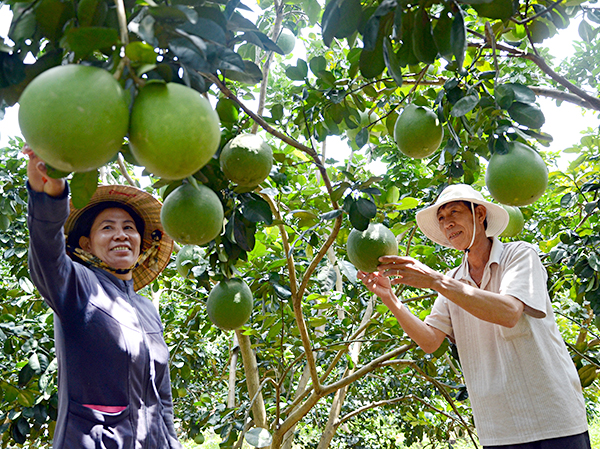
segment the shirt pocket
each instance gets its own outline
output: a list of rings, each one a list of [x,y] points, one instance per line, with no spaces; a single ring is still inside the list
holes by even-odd
[[[130,412],[129,406],[117,413],[106,413],[86,407],[83,405],[71,400],[69,403],[69,408],[65,432],[65,443],[64,447],[68,448],[89,449],[87,448],[118,449],[133,447],[134,443],[133,429],[129,418]]]
[[[511,328],[503,326],[500,326],[500,333],[503,338],[507,341],[514,340],[518,338],[526,338],[531,336],[532,334],[531,326],[529,320],[531,319],[524,313],[523,313],[515,326]]]

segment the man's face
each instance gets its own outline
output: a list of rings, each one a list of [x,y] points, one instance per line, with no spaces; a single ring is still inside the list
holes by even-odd
[[[141,237],[137,230],[133,218],[125,210],[118,208],[110,208],[104,210],[98,214],[93,223],[89,237],[81,237],[80,244],[82,249],[94,255],[113,268],[124,269],[132,267],[137,260],[140,253]]]
[[[458,201],[448,203],[440,207],[437,212],[438,222],[441,230],[454,248],[463,251],[469,247],[471,243],[474,231],[473,220],[473,216],[470,208],[462,202]],[[484,209],[483,206],[477,206]],[[476,213],[476,216],[481,214]]]

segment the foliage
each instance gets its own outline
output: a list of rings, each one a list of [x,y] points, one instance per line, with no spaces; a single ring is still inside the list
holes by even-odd
[[[185,182],[199,182],[215,191],[224,207],[225,230],[204,247],[206,257],[191,269],[194,276],[184,280],[176,270],[175,257],[162,276],[141,292],[158,299],[171,355],[172,389],[180,435],[191,438],[210,428],[222,439],[221,447],[238,447],[249,428],[267,427],[273,438],[271,448],[290,447],[292,440],[306,447],[395,447],[396,442],[380,434],[380,420],[396,423],[407,445],[427,439],[438,445],[460,436],[470,438],[474,427],[455,349],[447,343],[431,356],[414,347],[385,307],[365,292],[346,257],[345,244],[350,230],[381,221],[396,234],[400,250],[443,272],[456,264],[459,255],[428,242],[416,229],[414,211],[432,202],[447,183],[465,182],[483,189],[486,160],[516,140],[542,148],[552,137],[540,131],[545,119],[535,99],[541,94],[599,111],[596,87],[597,13],[585,3],[514,2],[515,9],[486,11],[479,0],[419,2],[331,0],[322,8],[316,0],[258,2],[258,13],[239,1],[124,2],[39,0],[32,2],[8,2],[14,14],[9,36],[13,43],[1,48],[0,95],[4,106],[16,104],[23,89],[37,74],[61,63],[89,64],[109,70],[133,98],[146,82],[174,82],[187,85],[215,101],[227,98],[236,108],[221,121],[221,148],[237,134],[257,131],[273,148],[274,165],[269,178],[256,189],[237,188],[222,174],[217,155],[189,180],[171,182],[142,174],[125,141],[120,158],[94,173],[69,175],[73,194],[82,199],[97,181],[137,184],[163,197]],[[3,244],[0,328],[2,382],[0,387],[2,446],[48,444],[56,415],[56,386],[51,315],[29,280],[26,258],[24,159],[17,155],[22,142],[13,141],[0,157],[0,233]],[[577,367],[595,375],[599,362],[600,340],[595,315],[600,313],[600,265],[598,251],[598,131],[591,130],[570,150],[580,156],[567,170],[553,167],[558,155],[540,152],[551,168],[548,190],[538,202],[523,208],[527,226],[519,238],[538,244],[550,276],[549,284],[558,321]],[[402,108],[409,103],[430,107],[437,115],[447,137],[429,159],[417,160],[400,155],[393,141],[393,127]],[[215,328],[206,316],[205,300],[214,283],[234,275],[244,279],[254,294],[254,311],[248,324],[233,334]],[[540,42],[564,27],[578,14],[586,18],[579,30],[583,41],[569,63],[556,70]],[[431,293],[403,287],[397,292],[418,317],[426,316],[435,298]],[[292,30],[307,56],[284,56],[275,43],[282,27]],[[353,150],[347,161],[338,161],[327,152],[335,137],[348,142]],[[592,415],[598,393],[594,378],[584,391]],[[375,177],[368,167],[373,159],[387,165],[385,175]],[[33,54],[34,63],[24,63],[26,54]]]

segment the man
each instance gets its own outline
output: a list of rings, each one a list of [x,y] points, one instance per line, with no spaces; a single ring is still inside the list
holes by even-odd
[[[434,352],[447,337],[456,342],[480,441],[484,448],[525,449],[590,449],[585,406],[578,375],[557,327],[546,286],[547,275],[534,247],[526,242],[502,243],[496,238],[508,224],[508,214],[503,208],[485,200],[481,194],[468,185],[459,184],[446,187],[434,205],[417,212],[417,224],[424,234],[438,244],[463,251],[465,255],[461,265],[444,275],[409,257],[387,256],[380,258],[379,272],[368,274],[359,271],[359,277],[372,292],[378,295],[392,312],[405,332],[427,353]],[[430,315],[423,321],[413,315],[394,294],[392,285],[405,284],[416,288],[433,289],[439,293]]]

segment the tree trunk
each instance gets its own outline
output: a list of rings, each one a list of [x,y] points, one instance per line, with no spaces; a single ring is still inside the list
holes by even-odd
[[[320,439],[317,449],[325,449],[329,447],[339,425],[339,418],[344,401],[349,387],[343,387],[336,391],[334,396],[327,423]],[[362,343],[357,341],[351,344],[349,352],[354,366],[357,366],[360,352],[362,347]],[[375,297],[373,295],[366,309],[359,327],[366,325],[372,316],[374,308]],[[353,368],[347,368],[343,377],[350,375],[356,370]],[[358,340],[364,335],[364,330],[355,338]]]
[[[259,390],[260,386],[260,381],[258,368],[255,354],[251,347],[251,343],[249,337],[236,330],[235,333],[237,337],[239,344],[243,362],[249,396],[250,400],[253,401],[252,408],[254,422],[257,427],[268,429],[265,406],[262,394]]]

